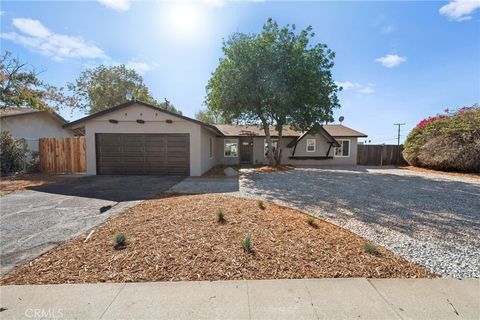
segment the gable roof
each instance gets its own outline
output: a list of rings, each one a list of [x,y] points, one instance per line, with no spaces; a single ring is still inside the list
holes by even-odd
[[[328,124],[322,126],[331,136],[336,137],[367,137],[367,135],[363,133],[350,128],[345,126],[341,124]]]
[[[197,124],[201,126],[205,127],[213,131],[222,136],[224,134],[216,127],[198,120],[187,117],[164,109],[142,101],[134,99],[135,100],[128,101],[124,103],[111,107],[98,112],[87,116],[72,122],[65,124],[64,127],[71,127],[87,121],[114,111],[120,110],[136,104],[162,112]]]
[[[265,135],[264,131],[262,127],[258,125],[215,125],[225,136],[253,136],[264,137]],[[295,137],[300,136],[301,132],[295,130],[288,125],[283,126],[283,131],[282,135],[286,137]],[[276,131],[274,127],[270,125],[270,131],[273,137],[276,135]]]
[[[318,129],[318,133],[324,136],[327,140],[329,142],[335,147],[339,147],[340,145],[330,133],[322,126],[317,123],[312,126],[312,128],[304,133],[296,139],[290,142],[290,143],[286,146],[290,148],[292,147],[299,143],[302,139],[313,131],[317,131]]]
[[[54,118],[59,122],[60,122],[62,126],[68,123],[66,120],[54,111],[52,109],[40,110],[35,109],[31,108],[20,108],[16,107],[18,108],[9,108],[1,109],[0,112],[0,118],[3,119],[15,117],[28,115],[40,113],[45,114],[45,113],[50,115]]]

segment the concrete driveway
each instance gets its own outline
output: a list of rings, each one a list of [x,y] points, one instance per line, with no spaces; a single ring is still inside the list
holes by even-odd
[[[480,277],[480,179],[451,176],[380,167],[372,168],[358,166],[349,168],[298,168],[292,171],[276,173],[256,173],[252,170],[243,169],[240,181],[240,191],[236,194],[246,197],[261,198],[312,213],[328,221],[346,228],[414,261],[425,265],[435,272],[445,276],[458,277]]]
[[[0,236],[0,261],[2,274],[10,270],[15,266],[32,259],[65,241],[81,234],[102,223],[111,216],[119,213],[143,200],[151,198],[168,189],[183,179],[183,177],[165,176],[87,176],[62,183],[36,187],[26,191],[9,194],[0,198],[1,213]]]

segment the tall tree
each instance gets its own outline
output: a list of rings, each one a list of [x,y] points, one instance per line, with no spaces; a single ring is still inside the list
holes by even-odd
[[[280,28],[276,22],[269,18],[260,34],[234,33],[223,45],[224,57],[220,58],[220,63],[208,83],[205,102],[209,110],[218,113],[225,119],[260,125],[264,130],[268,146],[268,157],[270,165],[279,165],[281,160],[281,145],[283,125],[288,124],[297,129],[303,131],[311,129],[315,123],[333,120],[333,109],[339,107],[337,93],[340,89],[334,82],[331,70],[335,53],[324,44],[311,44],[315,35],[310,26],[297,33],[294,25],[288,25]],[[278,147],[273,153],[270,126],[274,127],[278,137]]]
[[[195,113],[195,119],[210,124],[227,124],[232,123],[222,118],[220,114],[209,109],[205,109],[207,110],[200,110]]]
[[[17,58],[12,56],[11,52],[6,51],[0,58],[0,109],[11,107],[19,107],[39,109],[46,109],[50,108],[57,109],[69,103],[72,100],[63,93],[63,88],[58,88],[39,79],[39,72],[31,65],[21,61]]]
[[[159,102],[153,98],[147,86],[144,84],[143,79],[135,70],[127,68],[125,65],[111,66],[102,65],[95,68],[87,69],[83,71],[73,84],[69,82],[68,87],[73,94],[77,107],[86,110],[91,114],[122,103],[127,101],[127,93],[130,93],[134,98],[173,112],[181,114],[170,102],[165,99],[165,102]]]

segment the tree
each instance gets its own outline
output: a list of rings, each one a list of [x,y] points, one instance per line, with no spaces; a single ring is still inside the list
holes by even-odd
[[[335,54],[324,44],[311,44],[314,34],[310,26],[296,34],[295,25],[280,28],[276,22],[269,18],[260,34],[234,33],[223,45],[223,57],[208,83],[205,103],[210,111],[215,112],[228,121],[240,121],[244,123],[260,125],[264,130],[268,146],[267,156],[271,165],[279,165],[281,160],[281,145],[283,126],[288,124],[298,130],[305,131],[313,128],[315,123],[326,121],[333,121],[333,109],[340,106],[336,93],[341,89],[334,83],[331,71]],[[270,126],[274,127],[278,137],[278,147],[273,153]]]
[[[134,98],[173,112],[181,114],[166,98],[164,102],[159,102],[153,98],[149,90],[143,81],[143,79],[135,70],[127,68],[125,65],[111,66],[102,65],[95,68],[87,69],[83,71],[74,83],[69,83],[68,87],[73,94],[76,106],[82,109],[87,110],[90,114],[98,112],[110,107],[123,103],[127,101],[127,93],[130,93]]]
[[[19,107],[39,109],[46,109],[51,108],[58,109],[63,106],[69,104],[70,98],[63,94],[63,88],[59,88],[48,84],[38,78],[41,72],[37,72],[34,67],[26,63],[22,62],[17,58],[13,57],[11,52],[6,51],[0,58],[0,108],[3,109],[10,107]]]
[[[217,113],[212,111],[213,110],[206,109],[208,110],[200,110],[195,113],[195,119],[196,119],[205,123],[212,124],[226,124],[231,123],[220,117],[222,116]]]

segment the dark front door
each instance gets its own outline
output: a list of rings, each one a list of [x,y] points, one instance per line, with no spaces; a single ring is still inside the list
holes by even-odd
[[[240,141],[240,163],[248,164],[252,164],[253,162],[253,139],[251,138],[241,138]]]

